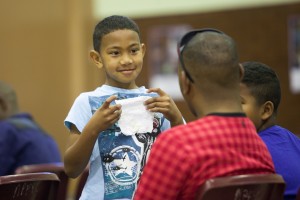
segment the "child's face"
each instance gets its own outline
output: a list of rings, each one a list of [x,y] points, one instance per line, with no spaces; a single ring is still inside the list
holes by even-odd
[[[111,86],[123,88],[128,89],[132,89],[137,87],[135,81],[142,69],[144,53],[145,53],[145,47],[143,43],[141,45],[139,35],[134,31],[124,29],[126,30],[119,30],[109,33],[102,38],[100,52],[100,58],[106,73],[106,84]]]
[[[258,130],[262,123],[261,115],[262,111],[261,112],[262,107],[258,105],[257,104],[255,97],[251,94],[249,89],[245,84],[241,83],[240,84],[240,92],[242,107],[247,116],[248,117],[249,117],[254,124],[257,130]]]

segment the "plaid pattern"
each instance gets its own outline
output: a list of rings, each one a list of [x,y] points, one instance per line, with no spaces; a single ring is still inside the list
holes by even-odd
[[[206,180],[213,177],[245,174],[274,173],[274,166],[270,155],[265,145],[256,132],[254,126],[250,120],[243,115],[235,116],[224,116],[210,115],[191,123],[173,128],[166,131],[159,136],[152,148],[149,159],[144,170],[133,200],[191,200],[195,198],[196,190]]]

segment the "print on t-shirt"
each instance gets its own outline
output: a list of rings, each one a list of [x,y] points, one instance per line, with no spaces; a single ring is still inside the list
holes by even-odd
[[[139,133],[131,136],[127,136],[122,133],[117,123],[99,134],[98,141],[99,149],[102,162],[103,175],[105,188],[104,191],[104,200],[126,198],[131,199],[137,185],[140,176],[150,152],[151,147],[157,136],[161,131],[161,125],[163,124],[164,118],[161,113],[154,113],[153,129],[151,133]],[[94,97],[90,96],[89,102],[93,114],[98,109],[109,96]],[[117,99],[123,99],[137,97],[143,95],[153,96],[153,94],[130,94],[116,93]]]

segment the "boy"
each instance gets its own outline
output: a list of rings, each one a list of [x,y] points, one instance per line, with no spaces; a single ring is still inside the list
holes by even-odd
[[[151,153],[133,200],[188,200],[195,199],[197,188],[209,178],[242,174],[275,173],[271,157],[264,143],[258,136],[252,123],[242,111],[239,95],[239,83],[243,72],[238,60],[238,55],[235,43],[231,37],[215,29],[201,29],[186,33],[181,39],[178,46],[178,52],[181,66],[178,72],[181,91],[191,111],[198,119],[183,126],[177,126],[162,133],[152,147]]]
[[[285,199],[294,199],[300,184],[300,139],[288,130],[275,124],[278,107],[280,103],[281,97],[280,82],[275,72],[268,66],[262,63],[253,61],[251,62],[244,62],[243,64],[245,72],[240,86],[240,90],[242,102],[242,107],[246,114],[253,122],[259,135],[267,146],[271,154],[274,164],[276,173],[282,175],[286,183]]]
[[[98,68],[104,68],[106,77],[105,84],[91,92],[82,93],[75,101],[65,121],[65,125],[70,129],[70,143],[68,148],[65,153],[64,160],[66,172],[70,177],[77,177],[90,162],[90,173],[82,193],[81,200],[104,199],[131,199],[137,183],[153,142],[162,131],[176,125],[183,123],[182,115],[171,98],[158,88],[146,90],[145,87],[137,87],[135,80],[142,70],[143,58],[145,51],[145,45],[140,42],[140,33],[137,24],[129,18],[121,16],[111,16],[104,19],[96,25],[93,36],[94,48],[90,53],[90,56]],[[119,120],[122,108],[119,104],[115,104],[115,100],[131,98],[141,96],[146,96],[154,92],[160,94],[144,102],[149,111],[154,112],[153,128],[152,132],[135,134],[130,136],[123,134],[117,121]]]

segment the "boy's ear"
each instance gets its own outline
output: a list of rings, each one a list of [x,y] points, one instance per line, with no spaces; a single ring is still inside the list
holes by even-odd
[[[274,110],[274,106],[273,102],[269,101],[265,102],[262,106],[262,110],[261,117],[262,120],[266,120],[270,118],[273,114]]]
[[[144,43],[141,43],[141,47],[143,58],[146,52],[146,47]]]
[[[103,66],[102,60],[100,56],[99,52],[95,51],[96,50],[91,50],[89,54],[91,59],[95,64],[97,67],[97,68],[101,69]]]
[[[242,64],[240,62],[239,65],[240,76],[240,80],[241,82],[244,76],[244,68]]]

